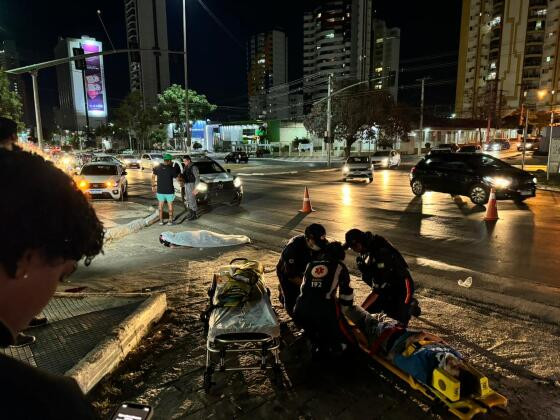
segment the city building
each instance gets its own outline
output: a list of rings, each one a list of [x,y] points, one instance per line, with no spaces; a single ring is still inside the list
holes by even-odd
[[[166,0],[124,0],[127,38],[128,49],[153,49],[168,50],[168,45],[166,5]],[[169,57],[167,53],[139,52],[141,53],[129,53],[129,73],[131,90],[141,90],[146,105],[153,105],[157,103],[157,96],[170,86]]]
[[[335,80],[352,79],[361,81],[369,79],[372,74],[373,56],[372,51],[373,17],[372,0],[315,0],[313,9],[304,13],[304,41],[303,49],[304,56],[303,87],[305,108],[307,112],[311,107],[313,102],[327,95],[328,81],[328,75],[332,74]]]
[[[532,109],[546,110],[558,100],[551,92],[560,90],[560,66],[558,58],[558,42],[560,35],[560,0],[463,0],[460,46],[455,108],[457,116],[473,118],[502,117],[519,112],[523,103]]]
[[[398,93],[399,60],[400,52],[400,28],[388,28],[385,22],[376,18],[373,22],[374,39],[373,46],[373,73],[375,78],[381,78],[373,82],[376,89],[384,89],[390,92],[395,102],[397,101]]]
[[[278,29],[251,36],[247,44],[247,69],[249,112],[251,119],[284,119],[290,117],[289,95],[290,91],[287,83],[288,71],[288,47],[286,34]]]
[[[90,130],[106,123],[107,115],[107,99],[103,61],[103,56],[95,56],[85,60],[85,70],[76,69],[76,62],[74,61],[56,67],[59,98],[59,107],[55,114],[56,123],[62,130],[83,131],[89,125]],[[64,58],[74,56],[77,49],[83,49],[85,54],[102,52],[102,43],[86,35],[79,38],[61,38],[55,48],[55,58]]]

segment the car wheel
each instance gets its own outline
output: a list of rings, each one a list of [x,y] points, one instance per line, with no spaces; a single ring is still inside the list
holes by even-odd
[[[514,198],[514,202],[517,203],[523,203],[528,197],[520,196],[518,196]]]
[[[347,178],[343,178],[343,182],[347,182]]]
[[[127,184],[125,190],[124,188],[123,196],[124,200],[127,200],[128,198],[128,186]]]
[[[416,179],[412,182],[411,187],[412,191],[414,195],[418,196],[422,196],[423,195],[425,191],[425,187],[421,180],[417,179]]]
[[[371,176],[369,179],[368,177],[369,183],[371,183],[373,182],[373,178]]]
[[[479,205],[483,205],[487,203],[489,198],[489,192],[487,188],[481,184],[474,184],[470,189],[469,193],[469,197],[474,204]]]

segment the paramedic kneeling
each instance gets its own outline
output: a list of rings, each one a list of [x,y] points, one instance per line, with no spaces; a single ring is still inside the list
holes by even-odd
[[[310,262],[307,266],[304,276],[300,294],[297,299],[294,310],[294,320],[298,326],[305,330],[312,342],[314,355],[328,352],[332,350],[337,351],[342,349],[343,336],[340,331],[338,320],[338,309],[337,304],[350,307],[353,303],[353,290],[350,286],[350,278],[348,270],[344,264],[345,252],[340,242],[333,242],[326,245],[324,252],[324,258]],[[337,302],[337,288],[338,290],[338,303]]]
[[[362,280],[372,288],[372,292],[361,306],[371,313],[383,312],[392,318],[397,320],[406,326],[412,315],[419,316],[418,302],[413,297],[414,285],[406,262],[400,253],[383,237],[367,232],[363,232],[357,229],[351,229],[345,235],[345,249],[350,248],[359,254],[356,260],[358,268],[362,275]]]
[[[304,235],[294,236],[287,244],[282,252],[281,257],[277,265],[277,274],[279,281],[280,300],[289,316],[293,318],[293,310],[296,299],[299,294],[303,276],[307,265],[313,260],[317,259],[322,250],[327,243],[326,236],[326,230],[321,224],[313,224],[306,227]]]

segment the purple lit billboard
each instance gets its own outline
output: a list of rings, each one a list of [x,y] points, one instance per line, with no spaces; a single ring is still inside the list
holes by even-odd
[[[86,67],[85,74],[87,89],[86,88],[88,112],[105,114],[105,103],[103,83],[103,72],[101,60],[101,56],[97,56],[86,59]],[[85,42],[81,44],[85,54],[101,52],[101,47],[96,43]]]

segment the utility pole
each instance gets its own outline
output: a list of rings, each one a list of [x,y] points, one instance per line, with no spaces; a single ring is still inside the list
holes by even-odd
[[[552,147],[552,133],[554,121],[554,96],[555,92],[553,89],[551,92],[551,115],[550,124],[549,143],[548,147],[547,166],[547,181],[549,181],[550,177],[550,159]]]
[[[43,140],[42,131],[42,125],[40,109],[39,97],[37,77],[38,77],[38,69],[30,72],[32,78],[32,82],[34,102],[34,106],[36,122],[36,132],[38,140],[38,146],[41,151],[42,149],[42,144]]]
[[[422,156],[421,155],[422,143],[423,145],[424,139],[423,121],[424,113],[424,97],[425,85],[425,81],[430,79],[430,77],[425,77],[416,80],[421,82],[421,93],[420,116],[420,126],[419,124],[420,132],[418,148],[418,157]]]
[[[83,84],[84,104],[85,108],[86,130],[85,129],[86,135],[86,141],[88,141],[90,136],[90,124],[89,117],[87,89],[87,81],[85,73],[85,68],[83,68],[82,71]],[[82,142],[80,139],[80,150],[82,150]]]
[[[522,163],[522,168],[521,168],[523,171],[525,164],[526,143],[528,132],[529,112],[529,107],[525,106],[526,111],[525,124],[523,134],[523,142]]]
[[[332,100],[331,96],[332,88],[332,74],[329,74],[328,79],[327,107],[327,117],[326,115],[327,123],[326,131],[327,143],[327,165],[330,169],[331,163],[331,152],[332,130],[331,126],[332,124],[332,114],[331,110],[332,106],[331,102]]]
[[[186,144],[187,150],[191,143],[191,136],[189,124],[189,107],[188,92],[188,88],[187,53],[187,31],[186,0],[182,0],[183,12],[183,33],[184,55],[184,74],[185,96],[185,116]]]

